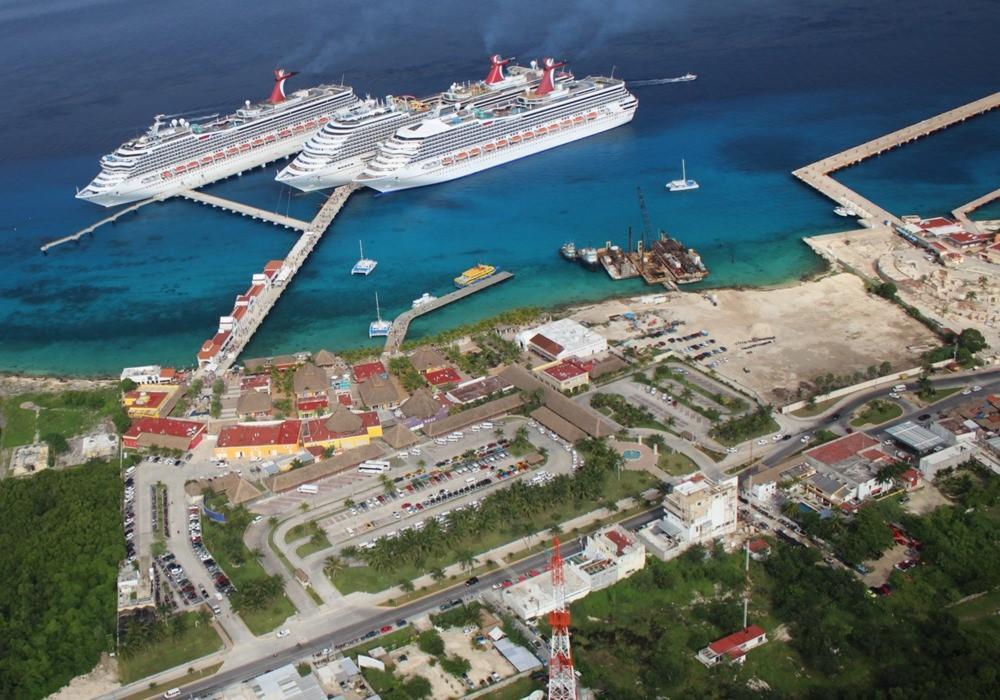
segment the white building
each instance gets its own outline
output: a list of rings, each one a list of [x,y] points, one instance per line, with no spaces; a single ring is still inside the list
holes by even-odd
[[[663,519],[650,524],[638,534],[642,542],[655,556],[665,560],[675,557],[694,544],[706,543],[737,531],[737,477],[730,477],[716,483],[699,472],[674,487],[663,501],[665,514]]]
[[[120,380],[129,379],[139,385],[146,384],[156,384],[160,382],[160,378],[162,367],[158,365],[134,367],[124,368],[121,373]]]
[[[645,549],[634,534],[618,525],[612,525],[598,531],[586,539],[583,551],[565,560],[564,565],[566,599],[568,603],[585,597],[588,593],[608,587],[630,576],[645,566]],[[500,601],[521,618],[527,620],[538,618],[552,611],[554,607],[551,572],[546,571],[499,591]]]
[[[551,361],[556,361],[571,357],[586,358],[601,354],[608,350],[607,339],[569,318],[557,320],[517,334],[516,341],[521,348],[527,351],[532,351]]]
[[[951,446],[944,448],[936,452],[931,452],[920,459],[918,467],[923,478],[928,481],[932,481],[939,471],[961,465],[974,457],[977,450],[974,444],[967,442],[959,442]]]

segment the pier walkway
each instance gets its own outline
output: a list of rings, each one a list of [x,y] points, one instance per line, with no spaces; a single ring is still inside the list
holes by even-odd
[[[793,175],[839,204],[849,206],[861,214],[863,219],[875,219],[874,224],[893,223],[902,225],[902,221],[896,216],[833,179],[829,174],[843,168],[855,165],[870,157],[876,156],[976,116],[982,115],[1000,106],[1000,91],[985,97],[929,118],[815,162],[793,171]]]
[[[177,196],[196,202],[258,220],[266,221],[279,226],[304,232],[310,230],[310,223],[279,214],[274,213],[249,205],[215,196],[196,190],[184,190],[177,193]]]
[[[975,222],[968,218],[969,214],[973,211],[984,206],[989,203],[1000,198],[1000,188],[995,190],[966,204],[959,207],[952,211],[954,218],[961,224],[975,232],[980,232],[980,230]]]
[[[139,201],[87,227],[67,236],[47,242],[40,247],[42,254],[47,253],[50,249],[65,243],[73,241],[77,241],[85,235],[92,233],[101,226],[106,224],[113,223],[118,219],[126,214],[133,212],[148,204],[159,201],[163,201],[169,197],[169,195],[150,198]]]
[[[506,281],[514,277],[514,273],[507,271],[500,271],[490,277],[466,287],[461,288],[418,307],[402,313],[394,320],[389,336],[387,337],[383,353],[391,355],[399,352],[405,338],[410,323],[416,318],[436,310],[478,292]]]
[[[359,186],[355,184],[349,184],[335,189],[310,223],[301,222],[305,228],[283,262],[278,282],[266,288],[257,298],[252,310],[244,316],[239,325],[233,330],[232,339],[224,355],[217,361],[215,371],[221,374],[233,365],[301,267],[352,194]],[[195,376],[202,376],[207,370],[200,368],[195,372]]]

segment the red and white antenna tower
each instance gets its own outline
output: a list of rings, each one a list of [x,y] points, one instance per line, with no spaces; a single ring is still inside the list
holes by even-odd
[[[577,700],[576,679],[571,652],[569,627],[570,623],[570,614],[566,606],[565,591],[565,572],[558,538],[553,538],[553,552],[550,566],[555,607],[548,617],[551,628],[548,693],[549,700]]]

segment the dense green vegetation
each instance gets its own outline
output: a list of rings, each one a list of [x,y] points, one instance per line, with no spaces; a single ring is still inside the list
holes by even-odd
[[[421,530],[408,530],[391,539],[378,539],[372,549],[347,548],[343,553],[346,557],[359,560],[366,565],[340,568],[330,578],[343,594],[358,590],[374,592],[457,562],[471,570],[476,564],[476,554],[552,527],[568,519],[629,495],[637,494],[654,485],[654,479],[644,472],[627,471],[615,477],[621,458],[602,441],[589,440],[580,445],[586,460],[585,466],[572,475],[560,475],[545,485],[531,486],[518,481],[483,498],[479,508],[452,511],[447,530],[435,520],[429,518]]]
[[[102,652],[115,650],[116,570],[125,552],[120,511],[122,490],[117,464],[96,462],[64,471],[47,471],[24,480],[0,480],[0,567],[4,579],[0,589],[0,697],[14,699],[43,697],[55,691],[75,676],[92,670]]]
[[[423,345],[443,345],[451,343],[465,336],[475,337],[482,334],[494,332],[499,328],[524,325],[536,320],[542,311],[537,307],[528,306],[510,310],[469,324],[464,324],[436,334],[406,341],[402,344],[405,351]]]
[[[591,395],[590,402],[592,407],[610,416],[621,425],[627,427],[641,427],[666,430],[667,426],[657,420],[647,408],[635,405],[629,402],[622,396],[617,394],[599,392]]]
[[[887,375],[892,372],[891,362],[885,361],[878,365],[871,365],[864,371],[858,370],[850,374],[837,375],[829,372],[814,378],[812,382],[814,387],[809,396],[810,399],[823,394],[845,387]]]
[[[237,589],[231,598],[233,606],[253,633],[262,634],[271,631],[296,611],[285,595],[281,576],[267,574],[257,559],[259,553],[248,550],[242,538],[253,517],[243,506],[235,507],[224,505],[219,497],[206,492],[206,498],[212,510],[225,512],[226,523],[217,523],[207,518],[203,518],[203,542]]]
[[[730,446],[777,431],[779,427],[772,417],[770,406],[759,406],[755,411],[731,418],[724,422],[718,424],[711,429],[710,434],[722,444]]]
[[[952,334],[945,338],[945,344],[925,354],[924,361],[927,365],[937,362],[954,358],[962,367],[970,367],[976,364],[975,354],[989,347],[982,333],[976,329],[969,328],[962,331],[957,335]]]
[[[515,363],[521,356],[521,351],[515,342],[505,340],[495,333],[489,332],[475,336],[474,340],[479,348],[478,352],[462,355],[456,345],[449,346],[446,351],[448,358],[462,369],[467,374],[471,376],[485,376],[490,369],[501,365]]]
[[[423,376],[414,368],[409,358],[405,356],[398,356],[390,359],[388,369],[391,374],[398,378],[407,392],[411,393],[420,388],[427,386],[427,383]]]
[[[381,671],[370,668],[364,668],[363,673],[365,678],[380,697],[386,700],[418,700],[431,697],[432,687],[429,680],[422,676],[417,675],[404,680],[398,678],[388,671]]]
[[[967,699],[994,698],[998,679],[994,660],[1000,649],[1000,622],[995,614],[1000,603],[1000,554],[995,527],[1000,503],[1000,477],[974,463],[942,479],[939,486],[957,503],[918,517],[905,513],[893,498],[863,509],[853,520],[836,520],[827,533],[842,556],[872,557],[893,543],[887,522],[896,520],[923,543],[922,564],[907,572],[893,571],[889,579],[893,595],[872,598],[853,571],[825,565],[816,549],[775,543],[766,562],[751,564],[750,621],[768,631],[769,644],[750,652],[743,667],[728,664],[705,670],[693,657],[699,648],[741,626],[742,556],[715,550],[707,560],[699,547],[666,565],[650,557],[644,570],[623,583],[590,595],[572,606],[576,660],[585,684],[608,698],[690,697],[709,698],[874,698],[878,699],[951,697]],[[766,682],[771,692],[751,689],[754,678]]]
[[[53,440],[63,440],[85,432],[95,427],[105,418],[110,418],[120,434],[131,424],[121,405],[118,386],[104,388],[85,391],[68,390],[56,393],[26,393],[0,398],[0,410],[5,428],[0,433],[0,446],[7,448],[33,443],[36,432],[51,444]],[[20,407],[28,402],[40,408],[36,415],[36,410]]]
[[[191,611],[168,617],[163,617],[142,621],[132,618],[127,625],[120,650],[119,665],[120,680],[126,684],[199,658],[218,650],[222,645],[221,639],[210,623],[208,613]]]
[[[455,627],[462,627],[479,624],[480,617],[481,605],[478,601],[472,601],[451,608],[445,612],[430,615],[431,622],[437,627],[444,629]]]

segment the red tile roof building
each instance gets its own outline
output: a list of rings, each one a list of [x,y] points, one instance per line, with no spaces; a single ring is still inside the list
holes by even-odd
[[[387,378],[387,372],[385,367],[382,362],[378,361],[360,364],[352,366],[352,372],[356,382],[361,382],[366,380],[373,376],[377,376],[384,379]]]
[[[712,643],[697,654],[698,660],[710,667],[716,665],[726,658],[741,663],[745,655],[752,649],[762,645],[768,641],[764,630],[756,625],[750,625],[744,629],[720,639]]]
[[[460,375],[451,366],[446,368],[424,372],[424,377],[432,386],[441,386],[447,384],[458,384],[461,380]]]
[[[568,391],[589,383],[590,379],[589,372],[594,363],[582,361],[577,358],[568,358],[559,362],[541,366],[535,370],[541,379],[560,391]]]
[[[206,426],[202,423],[195,421],[166,418],[139,418],[129,427],[122,436],[123,448],[134,449],[145,447],[169,447],[173,449],[190,450],[197,446],[204,437]]]
[[[856,432],[813,449],[806,452],[806,456],[828,465],[833,465],[848,459],[868,448],[878,446],[880,442],[863,432]]]

